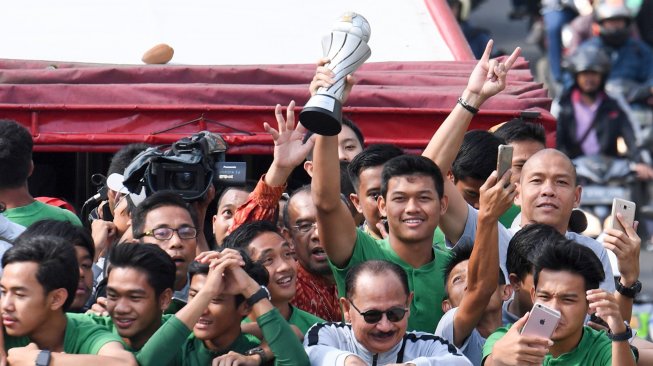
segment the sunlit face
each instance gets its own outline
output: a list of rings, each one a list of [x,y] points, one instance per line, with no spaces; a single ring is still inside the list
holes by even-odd
[[[446,211],[446,197],[440,199],[435,188],[435,183],[431,177],[421,175],[393,176],[387,184],[387,197],[381,197],[379,201],[379,210],[387,217],[390,230],[390,237],[394,237],[404,243],[420,243],[426,240],[432,240],[433,233],[439,222],[440,218]]]
[[[75,248],[79,269],[79,281],[74,300],[70,307],[70,311],[81,311],[91,295],[93,284],[93,274],[92,269],[93,261],[88,250],[81,246],[76,245]]]
[[[532,296],[533,302],[537,302],[559,311],[562,315],[559,323],[551,338],[555,342],[562,341],[576,337],[580,339],[583,328],[584,320],[588,310],[589,304],[586,298],[585,280],[581,275],[572,273],[567,271],[553,271],[545,269],[540,272],[537,287],[531,292]]]
[[[213,232],[217,243],[221,245],[224,239],[227,235],[227,231],[233,222],[233,217],[238,207],[245,203],[249,194],[247,191],[234,188],[228,188],[226,192],[222,195],[220,200],[218,203],[217,213],[213,217]]]
[[[370,229],[378,235],[380,235],[376,227],[376,223],[378,223],[381,217],[378,207],[378,197],[380,196],[381,184],[381,178],[383,166],[377,166],[364,169],[359,173],[359,182],[357,191],[358,193],[353,201],[358,211],[362,213]]]
[[[15,262],[5,265],[0,283],[2,318],[5,331],[8,335],[18,337],[26,336],[35,333],[47,320],[52,313],[49,308],[50,294],[46,294],[43,287],[36,278],[39,265],[35,262]]]
[[[523,166],[529,158],[537,152],[544,149],[545,147],[542,143],[532,140],[526,140],[522,141],[512,141],[509,145],[513,147],[513,154],[511,170],[511,183],[519,183]]]
[[[203,312],[193,329],[194,335],[199,339],[203,340],[209,349],[214,349],[224,347],[227,339],[235,338],[240,332],[240,324],[243,317],[247,315],[246,306],[244,302],[236,306],[235,295],[226,295],[222,294],[212,299],[208,306]],[[189,292],[189,302],[193,299],[205,284],[207,276],[203,274],[197,274],[192,277]]]
[[[338,135],[338,153],[340,161],[346,161],[350,162],[357,155],[363,150],[363,146],[362,146],[353,130],[349,127],[343,124],[341,132]]]
[[[362,315],[351,305],[350,300],[362,313],[372,310],[385,311],[396,307],[409,309],[412,296],[407,295],[398,277],[393,273],[387,272],[379,274],[373,274],[369,272],[362,272],[356,280],[354,295],[348,300],[343,298],[341,299],[346,321],[351,323],[356,340],[372,353],[384,353],[400,342],[406,331],[410,312],[408,311],[400,321],[394,322],[389,321],[385,313],[379,322],[372,324],[367,323]]]
[[[196,253],[197,238],[181,239],[176,231],[169,240],[159,240],[151,236],[144,236],[142,239],[143,242],[156,245],[163,249],[174,261],[176,268],[176,275],[175,290],[180,290],[186,284],[187,280],[188,267],[195,257]],[[145,233],[157,228],[166,227],[176,229],[183,227],[195,227],[189,212],[184,208],[176,206],[161,206],[152,210],[147,213],[143,227],[143,232]]]
[[[309,191],[303,191],[296,194],[291,198],[288,209],[289,223],[288,233],[295,250],[297,259],[300,265],[310,272],[319,275],[327,275],[331,273],[325,251],[320,243],[317,226],[313,225],[308,232],[303,232],[302,228],[316,223],[317,210]]]
[[[129,229],[131,225],[130,216],[128,208],[128,201],[125,195],[121,195],[115,199],[116,201],[113,212],[113,222],[120,237]]]
[[[568,159],[555,150],[547,150],[536,154],[528,160],[523,169],[517,201],[521,206],[522,218],[521,226],[531,223],[537,223],[550,225],[562,233],[567,231],[568,224],[573,208],[577,207],[580,201],[581,189],[575,182],[574,169]]]
[[[448,309],[443,309],[444,313],[452,308],[460,306],[467,290],[467,273],[469,264],[469,260],[464,260],[457,264],[452,270],[445,285],[447,290],[448,297],[446,301],[451,305]],[[498,285],[493,294],[486,308],[486,313],[496,311],[500,311],[504,300],[509,298],[511,292],[505,290],[506,285]]]
[[[477,209],[479,208],[480,188],[484,183],[482,180],[469,177],[457,180],[455,184],[456,187],[463,197],[468,204]]]
[[[157,297],[154,288],[149,284],[147,273],[141,270],[129,267],[117,267],[110,270],[107,286],[107,309],[118,332],[121,337],[133,339],[138,344],[144,343],[160,326],[162,313],[169,302],[165,299],[164,295]],[[171,289],[166,295],[171,296]]]
[[[252,260],[260,262],[268,271],[270,280],[268,288],[271,294],[272,300],[275,303],[290,301],[295,296],[296,276],[296,269],[297,263],[294,257],[289,243],[280,235],[274,232],[264,232],[252,240],[248,247],[249,254]]]

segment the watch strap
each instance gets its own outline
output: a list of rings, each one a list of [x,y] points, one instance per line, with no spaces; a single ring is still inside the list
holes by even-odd
[[[244,354],[248,356],[258,355],[260,358],[260,364],[262,365],[269,361],[266,356],[265,350],[261,347],[256,347],[249,350]]]
[[[261,300],[265,298],[269,300],[271,299],[270,293],[268,289],[264,286],[261,286],[259,290],[256,292],[250,297],[246,299],[246,302],[250,307],[254,305]]]
[[[624,332],[615,334],[610,331],[607,335],[611,340],[611,341],[615,342],[628,341],[632,336],[632,330],[630,326],[625,322],[624,322],[626,329]]]
[[[36,359],[35,365],[38,366],[49,366],[51,358],[51,352],[48,350],[41,350]]]
[[[632,285],[628,287],[624,286],[620,281],[621,280],[620,278],[616,281],[615,286],[616,290],[622,295],[631,298],[635,298],[637,294],[641,291],[642,285],[640,281],[638,280]]]

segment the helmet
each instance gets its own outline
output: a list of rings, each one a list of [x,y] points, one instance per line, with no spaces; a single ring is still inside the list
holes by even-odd
[[[603,2],[595,8],[594,15],[597,22],[600,23],[605,20],[619,18],[625,18],[629,23],[632,18],[632,15],[630,10],[621,2],[614,3],[610,1]]]
[[[609,73],[611,68],[611,59],[607,52],[603,49],[594,45],[589,45],[581,45],[566,61],[566,67],[571,73],[576,74],[586,71],[593,71],[605,75]]]

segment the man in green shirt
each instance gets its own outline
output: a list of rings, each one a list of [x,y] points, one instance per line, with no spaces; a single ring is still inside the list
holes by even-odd
[[[99,326],[78,321],[66,315],[65,311],[74,300],[74,294],[78,284],[79,273],[74,246],[60,238],[52,236],[26,235],[18,238],[14,246],[5,253],[2,259],[4,271],[0,282],[2,317],[4,329],[4,349],[8,351],[7,361],[11,364],[33,364],[36,360],[38,365],[48,365],[52,362],[57,365],[136,365],[136,361],[131,353],[124,350],[119,338]]]
[[[26,227],[37,221],[44,219],[52,219],[70,222],[81,227],[81,221],[72,212],[34,200],[29,191],[27,182],[34,169],[32,158],[33,141],[30,132],[23,126],[12,120],[0,120],[0,173],[0,201],[6,205],[6,210],[2,214],[13,222]]]
[[[500,328],[488,338],[483,349],[484,364],[490,366],[500,365],[533,364],[574,366],[575,365],[616,365],[623,366],[636,365],[628,340],[632,337],[631,329],[624,323],[615,295],[598,288],[605,275],[600,261],[591,249],[566,239],[562,239],[545,247],[538,258],[534,275],[534,288],[530,291],[533,301],[559,311],[562,316],[550,339],[539,336],[520,334],[530,315],[525,315],[510,327]],[[583,325],[587,313],[594,314],[606,322],[610,330],[608,335]]]

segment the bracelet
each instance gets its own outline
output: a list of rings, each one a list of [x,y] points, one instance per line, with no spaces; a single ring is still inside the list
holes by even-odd
[[[474,115],[478,113],[479,111],[479,109],[474,107],[470,105],[461,97],[459,97],[457,102],[464,108],[469,112]]]

